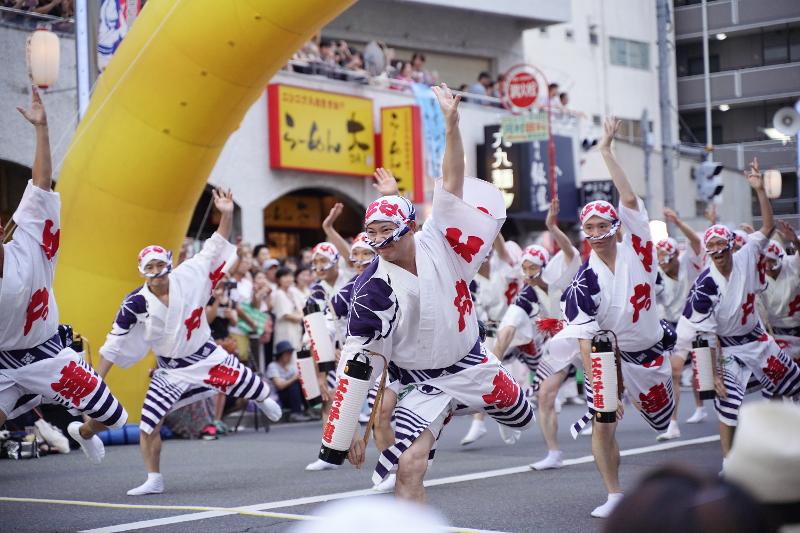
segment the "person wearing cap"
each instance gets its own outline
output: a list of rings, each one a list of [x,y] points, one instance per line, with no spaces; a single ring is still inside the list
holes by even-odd
[[[665,322],[660,320],[655,291],[658,267],[654,243],[650,232],[649,219],[643,203],[636,195],[624,171],[618,163],[611,149],[612,140],[621,122],[617,120],[607,118],[599,149],[620,197],[619,209],[604,201],[589,202],[580,212],[580,221],[592,251],[564,293],[562,304],[566,321],[561,337],[578,339],[584,369],[592,368],[590,357],[594,338],[604,332],[612,331],[615,342],[621,379],[618,385],[620,391],[627,389],[630,399],[648,424],[656,431],[665,431],[674,408],[669,355],[675,341],[675,331]],[[605,423],[593,423],[592,448],[596,464],[608,493],[607,501],[590,512],[592,517],[607,517],[622,498],[619,474],[620,457],[616,434],[617,421]],[[574,438],[596,414],[593,398],[594,372],[587,372],[585,388],[589,411],[570,429]],[[616,418],[623,416],[623,404],[620,400]]]
[[[505,205],[500,191],[487,181],[465,178],[463,147],[459,130],[458,98],[444,84],[433,89],[445,119],[446,128],[442,178],[435,181],[431,216],[418,231],[415,206],[403,196],[383,196],[370,204],[363,219],[367,236],[380,255],[355,282],[346,338],[337,373],[341,381],[352,357],[362,354],[370,360],[374,380],[384,368],[384,358],[389,361],[389,373],[394,377],[397,397],[395,442],[380,455],[372,480],[379,484],[396,468],[396,496],[424,503],[425,495],[423,481],[435,444],[448,417],[482,411],[512,428],[525,429],[534,422],[534,413],[521,388],[498,360],[482,346],[469,284],[489,252],[505,218]],[[365,461],[365,444],[356,428],[348,455],[352,464],[359,466]],[[331,431],[335,431],[334,423],[352,428],[352,420],[328,420]]]
[[[126,493],[132,496],[164,492],[164,484],[160,469],[161,442],[160,429],[164,417],[170,410],[218,393],[238,398],[252,399],[271,421],[278,421],[282,414],[280,406],[269,397],[270,386],[235,357],[213,341],[204,307],[230,261],[235,261],[236,247],[229,242],[234,206],[231,192],[215,189],[212,194],[215,207],[221,212],[221,220],[217,230],[204,244],[200,252],[173,269],[171,252],[158,245],[147,246],[138,254],[138,268],[146,283],[125,297],[100,352],[99,373],[105,377],[114,364],[126,368],[142,360],[151,350],[156,356],[158,367],[154,372],[142,407],[140,425],[140,445],[147,472],[147,481]]]
[[[25,119],[34,126],[36,134],[36,148],[31,176],[13,218],[16,228],[13,239],[4,244],[5,231],[0,223],[0,354],[0,426],[33,408],[43,399],[63,406],[73,414],[88,415],[87,423],[73,422],[68,425],[68,432],[93,464],[101,463],[105,453],[103,443],[95,434],[109,427],[120,428],[127,422],[127,413],[101,378],[84,359],[63,341],[59,332],[59,315],[53,288],[53,284],[60,243],[60,195],[52,190],[52,167],[46,111],[36,87],[32,87],[32,101],[29,109],[17,108]]]
[[[296,365],[292,360],[295,349],[290,342],[283,340],[276,343],[274,354],[274,360],[267,366],[266,377],[270,379],[276,390],[282,406],[290,410],[289,422],[304,422],[313,419],[305,414],[303,408],[303,395],[300,383],[300,376]]]
[[[753,495],[762,505],[768,516],[781,532],[800,532],[800,406],[783,402],[758,401],[741,407],[739,425],[723,473],[725,479],[742,487]]]
[[[788,255],[777,241],[771,241],[764,253],[766,272],[766,288],[762,297],[767,319],[772,329],[775,340],[788,356],[796,361],[800,360],[800,254]],[[785,221],[778,221],[778,231],[785,245],[794,247],[797,251],[800,242],[794,230]]]
[[[729,453],[738,421],[739,410],[750,378],[754,377],[761,385],[766,396],[797,396],[800,392],[800,366],[789,357],[766,331],[758,314],[756,298],[764,289],[766,277],[758,267],[761,255],[769,245],[769,238],[775,228],[771,205],[764,191],[762,177],[755,158],[745,176],[757,195],[763,220],[761,229],[750,234],[747,242],[736,254],[732,251],[734,235],[727,227],[720,225],[709,226],[704,235],[704,246],[711,259],[710,264],[693,284],[684,309],[684,315],[702,338],[708,341],[715,358],[715,405],[719,420],[720,442],[724,459]],[[717,353],[717,338],[722,352]]]
[[[703,266],[701,240],[691,227],[681,220],[674,210],[664,207],[664,218],[679,228],[689,243],[683,252],[679,252],[677,240],[669,237],[658,242],[656,248],[659,265],[657,300],[662,318],[668,322],[672,328],[678,331],[678,323],[682,313],[690,287],[701,271]],[[673,383],[673,396],[675,408],[667,430],[656,438],[660,441],[675,439],[681,436],[678,421],[678,409],[680,397],[681,376],[691,351],[691,336],[684,342],[678,342],[670,357]],[[694,413],[687,419],[687,423],[700,423],[706,418],[707,414],[696,390],[694,394],[696,408]]]

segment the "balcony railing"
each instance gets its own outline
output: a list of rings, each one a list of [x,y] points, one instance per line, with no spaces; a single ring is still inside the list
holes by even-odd
[[[785,172],[795,171],[797,159],[797,142],[789,142],[784,144],[780,141],[771,141],[771,140],[742,143],[715,145],[714,150],[714,159],[729,168],[744,169],[754,157],[758,158],[760,168],[765,169],[773,168]]]
[[[714,73],[710,74],[712,104],[717,105],[723,103],[740,103],[770,99],[786,98],[800,94],[800,62],[796,62]],[[679,109],[684,110],[703,108],[705,99],[703,75],[682,77],[678,79],[678,93]]]
[[[762,27],[765,23],[774,24],[783,23],[800,20],[800,11],[796,0],[722,0],[707,3],[709,33],[729,32]],[[702,34],[702,5],[695,4],[675,7],[675,32],[677,40],[701,38]]]

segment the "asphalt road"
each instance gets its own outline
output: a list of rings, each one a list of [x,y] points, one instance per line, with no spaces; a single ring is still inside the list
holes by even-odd
[[[274,426],[268,434],[247,429],[214,441],[166,441],[161,462],[167,492],[144,497],[127,497],[126,491],[144,481],[144,470],[137,446],[109,446],[102,465],[90,465],[81,452],[26,461],[0,460],[0,497],[25,498],[158,506],[247,507],[251,510],[294,515],[311,515],[325,500],[343,497],[341,493],[360,491],[369,495],[371,469],[377,454],[372,447],[363,471],[347,465],[336,471],[308,473],[302,468],[316,456],[321,433],[319,423]],[[584,436],[573,442],[567,426],[583,413],[580,406],[565,406],[561,416],[560,438],[566,459],[576,462],[557,471],[534,472],[524,467],[544,456],[546,449],[538,427],[526,432],[518,443],[510,447],[502,442],[492,421],[487,436],[468,448],[458,445],[470,423],[468,417],[457,418],[445,428],[435,461],[426,478],[434,484],[427,491],[429,504],[443,513],[453,526],[496,531],[549,531],[572,532],[601,531],[603,521],[589,517],[591,509],[605,500],[605,491],[590,457],[590,439]],[[12,502],[0,500],[0,531],[77,531],[118,526],[115,531],[260,532],[284,531],[297,522],[297,517],[229,515],[182,509],[111,508],[103,506],[70,505],[41,502]],[[649,449],[656,444],[655,435],[631,408],[617,430],[621,449],[634,451],[622,459],[621,476],[623,487],[629,490],[644,473],[666,463],[682,463],[703,471],[717,473],[722,462],[718,442],[708,439],[669,449]],[[709,419],[698,425],[681,424],[683,436],[677,443],[717,435],[713,406],[708,405]],[[692,410],[690,395],[683,392],[682,421]],[[179,522],[164,522],[171,517],[181,517]]]

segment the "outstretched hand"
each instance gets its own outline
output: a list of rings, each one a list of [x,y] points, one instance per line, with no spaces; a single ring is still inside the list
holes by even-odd
[[[373,186],[381,196],[386,196],[397,195],[399,192],[396,179],[390,171],[382,167],[378,167],[373,174],[374,181]]]
[[[546,219],[545,223],[547,228],[553,228],[557,223],[557,216],[560,209],[559,200],[556,195],[552,200],[550,206]]]
[[[601,140],[598,145],[600,149],[610,149],[613,140],[618,131],[621,124],[621,121],[613,117],[609,117],[605,119],[603,126],[604,132]]]
[[[781,238],[785,244],[798,242],[798,237],[792,226],[783,220],[777,220],[777,230]],[[0,227],[0,233],[2,230]]]
[[[670,208],[664,206],[663,212],[665,219],[669,222],[673,224],[678,224],[679,218],[676,212]]]
[[[751,187],[756,191],[763,190],[763,180],[758,164],[757,157],[754,157],[750,165],[750,169],[745,171],[745,175]]]
[[[458,106],[461,100],[461,95],[455,96],[445,83],[440,84],[442,85],[431,87],[438,101],[445,119],[446,125],[451,127],[457,125],[459,119]]]
[[[230,189],[214,188],[212,194],[214,205],[222,214],[232,214],[234,211],[234,203],[232,197],[232,193]]]
[[[26,120],[35,126],[47,126],[47,119],[46,112],[37,88],[32,86],[31,104],[30,109],[25,109],[21,107],[17,107],[17,109],[23,116]]]
[[[335,203],[332,207],[328,215],[324,220],[322,224],[323,230],[328,230],[333,228],[334,223],[342,213],[344,207],[342,203]]]

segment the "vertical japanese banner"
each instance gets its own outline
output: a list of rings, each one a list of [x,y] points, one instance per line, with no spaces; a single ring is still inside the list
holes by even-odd
[[[485,162],[483,179],[492,182],[501,192],[504,198],[506,208],[508,213],[518,213],[526,210],[528,190],[527,181],[528,180],[524,147],[529,144],[511,143],[503,137],[499,126],[484,126],[484,144],[478,155],[478,160]]]
[[[312,172],[360,176],[371,176],[375,169],[375,141],[372,103],[370,99],[279,84],[270,84],[268,88],[268,109],[270,166],[274,168],[301,170]]]
[[[424,203],[423,164],[423,153],[420,111],[417,106],[409,105],[407,106],[387,107],[381,108],[381,160],[384,167],[391,171],[397,180],[400,192],[415,203]]]
[[[553,139],[555,144],[555,178],[560,204],[560,219],[565,220],[573,220],[577,219],[578,201],[578,191],[576,185],[576,174],[575,153],[573,143],[573,138],[555,135]],[[529,161],[530,210],[533,218],[545,219],[551,202],[548,172],[549,165],[548,142],[544,140],[530,143],[525,145],[528,151]]]
[[[425,175],[438,180],[442,175],[441,169],[445,146],[445,131],[444,118],[435,95],[429,85],[414,83],[411,87],[421,114],[425,156]]]

